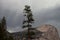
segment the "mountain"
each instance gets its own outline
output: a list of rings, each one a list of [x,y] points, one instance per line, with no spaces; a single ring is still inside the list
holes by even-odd
[[[41,26],[40,27],[34,28],[33,28],[30,30],[35,32],[35,35],[32,36],[35,37],[31,40],[60,40],[59,35],[57,30],[54,26],[47,24]],[[14,40],[21,40],[25,39],[26,40],[25,35],[27,32],[27,30],[23,30],[25,31],[19,32],[11,33],[14,38]]]
[[[37,30],[42,31],[40,32],[44,32],[40,38],[38,39],[41,40],[60,40],[59,37],[58,31],[57,30],[54,26],[45,24],[46,25],[43,25],[37,28]]]

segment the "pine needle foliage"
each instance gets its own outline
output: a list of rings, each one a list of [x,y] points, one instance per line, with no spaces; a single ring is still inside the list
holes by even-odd
[[[23,28],[26,28],[27,26],[28,30],[28,34],[27,32],[28,38],[28,40],[30,40],[32,35],[35,34],[29,30],[32,28],[32,23],[34,23],[33,15],[31,10],[30,7],[31,6],[25,5],[24,12],[24,16],[25,18],[23,22]]]

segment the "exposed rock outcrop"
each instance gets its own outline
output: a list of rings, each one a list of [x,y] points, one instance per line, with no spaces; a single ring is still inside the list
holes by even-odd
[[[59,37],[57,29],[53,26],[51,25],[42,25],[42,26],[37,28],[37,30],[43,32],[42,36],[38,39],[40,40],[60,40]]]
[[[43,25],[39,27],[31,29],[31,31],[34,31],[35,33],[36,34],[32,36],[35,38],[31,40],[60,40],[59,35],[57,30],[54,26],[46,24],[44,25]],[[12,34],[14,38],[14,40],[21,40],[25,39],[26,40],[24,36],[22,36],[26,34],[24,33],[27,33],[27,30],[22,32],[17,32]]]

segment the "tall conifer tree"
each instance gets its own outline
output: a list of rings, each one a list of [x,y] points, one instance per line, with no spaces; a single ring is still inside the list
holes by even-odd
[[[26,28],[27,26],[28,30],[28,40],[32,39],[31,38],[31,34],[29,33],[31,33],[30,30],[32,27],[32,23],[34,23],[33,15],[31,10],[30,7],[31,6],[25,5],[24,12],[24,17],[26,17],[24,21],[23,22],[23,28]]]
[[[5,17],[3,17],[0,24],[0,31],[1,33],[0,34],[1,40],[7,40],[7,35],[6,30],[7,32],[6,27],[6,21]]]

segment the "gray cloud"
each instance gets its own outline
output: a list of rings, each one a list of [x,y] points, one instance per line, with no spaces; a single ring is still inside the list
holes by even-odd
[[[34,26],[39,26],[45,24],[50,24],[54,26],[58,29],[59,33],[60,33],[59,29],[60,31],[60,6],[58,7],[57,7],[46,9],[44,11],[44,9],[40,12],[36,12],[39,13],[35,16],[37,17],[35,25],[36,23],[38,24]]]
[[[53,8],[45,9],[44,9],[38,12],[35,13],[37,14],[33,13],[34,15],[35,23],[32,25],[35,27],[40,26],[44,24],[50,24],[54,26],[59,30],[60,26],[59,23],[60,25],[60,10],[59,12],[60,8],[60,7],[54,7],[56,8],[51,9]],[[16,15],[18,14],[13,13],[13,16],[12,14],[6,19],[8,20],[7,23],[9,27],[8,28],[9,30],[18,31],[22,30],[22,28],[21,28],[24,17],[23,18],[23,13],[17,16]]]

